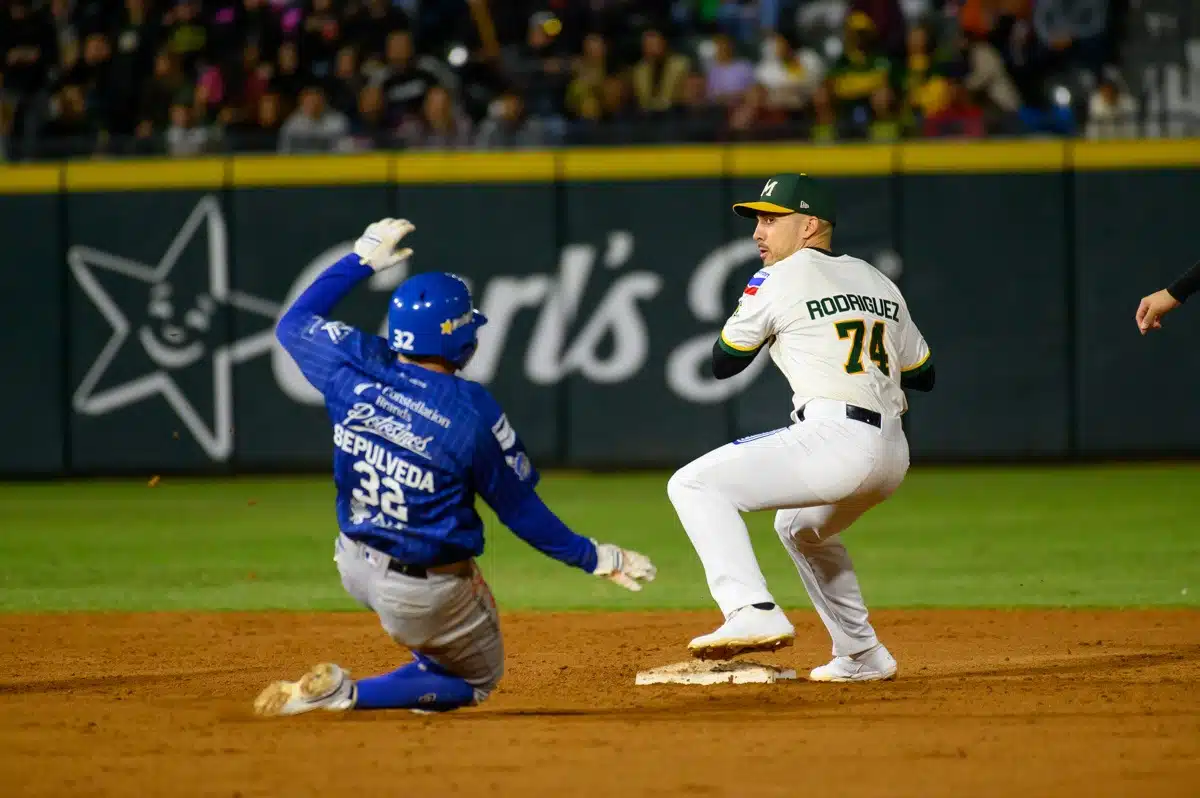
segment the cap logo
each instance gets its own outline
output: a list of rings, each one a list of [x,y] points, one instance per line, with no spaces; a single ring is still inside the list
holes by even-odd
[[[774,180],[769,180],[764,187],[762,191],[761,196],[766,197],[772,196],[772,193],[776,187],[779,182]]]
[[[454,319],[448,319],[441,323],[440,328],[442,335],[449,335],[458,329],[470,323],[473,317],[473,310],[469,310],[459,317]]]
[[[808,203],[804,201],[799,202],[799,207],[802,209],[809,209],[810,207]]]

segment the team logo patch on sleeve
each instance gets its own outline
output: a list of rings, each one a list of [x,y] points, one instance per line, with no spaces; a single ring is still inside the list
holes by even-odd
[[[309,324],[300,335],[307,340],[315,340],[321,333],[325,333],[333,343],[340,343],[353,332],[353,328],[339,321],[329,321],[319,316],[313,315]]]
[[[764,270],[760,270],[749,281],[743,293],[746,295],[756,295],[760,287],[770,274]]]
[[[532,474],[532,464],[527,455],[523,452],[518,452],[514,455],[505,456],[506,463],[510,466],[520,480],[524,482],[529,480]]]
[[[322,331],[326,332],[332,342],[339,343],[345,339],[353,332],[353,328],[341,322],[336,321],[332,321],[326,323],[321,327]]]

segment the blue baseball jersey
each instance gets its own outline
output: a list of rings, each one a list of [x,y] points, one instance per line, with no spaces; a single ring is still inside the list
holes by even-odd
[[[475,508],[476,495],[483,498],[502,521],[533,546],[562,561],[590,571],[595,567],[594,543],[568,530],[542,503],[535,490],[539,477],[511,423],[488,391],[480,384],[399,361],[385,340],[326,317],[334,304],[373,271],[351,254],[331,267],[296,301],[278,324],[277,336],[310,383],[323,394],[332,426],[333,464],[338,525],[344,533],[408,564],[437,565],[480,555],[484,547],[483,523]]]

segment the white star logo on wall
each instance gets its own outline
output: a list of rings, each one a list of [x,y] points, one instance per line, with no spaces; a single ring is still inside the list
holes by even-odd
[[[273,326],[279,312],[278,304],[229,289],[226,224],[216,197],[209,195],[200,199],[157,264],[153,266],[79,244],[68,249],[67,262],[78,284],[112,328],[112,334],[73,394],[73,407],[78,414],[100,416],[160,394],[204,451],[214,460],[228,460],[233,448],[232,366],[272,351],[274,337]],[[214,413],[210,425],[181,390],[171,372],[201,362],[207,353],[205,341],[192,339],[208,332],[212,316],[223,305],[266,318],[272,322],[265,330],[211,349],[211,377]],[[180,320],[175,319],[170,278],[179,258],[202,227],[207,235],[208,288]],[[150,298],[145,321],[134,325],[97,279],[96,270],[114,273],[148,285]],[[122,384],[98,390],[98,385],[136,328],[135,345],[139,343],[156,369]]]

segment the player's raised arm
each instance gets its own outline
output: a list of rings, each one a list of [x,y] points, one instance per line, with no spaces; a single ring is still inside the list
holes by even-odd
[[[1198,262],[1168,287],[1145,297],[1140,302],[1135,318],[1142,336],[1151,329],[1162,329],[1161,317],[1177,308],[1193,294],[1200,292],[1200,262]]]
[[[411,249],[396,250],[400,240],[415,228],[406,220],[385,219],[370,225],[355,244],[354,251],[330,266],[296,299],[277,324],[276,335],[282,346],[293,358],[305,376],[315,388],[323,392],[330,377],[338,367],[351,360],[369,355],[373,349],[387,350],[381,341],[347,325],[327,318],[335,306],[359,284],[377,272],[395,265],[411,254]]]
[[[647,556],[611,544],[599,543],[575,533],[545,504],[535,490],[539,476],[509,421],[484,391],[479,389],[484,416],[478,433],[472,466],[476,491],[497,514],[500,520],[526,543],[556,560],[610,580],[631,591],[641,591],[640,581],[653,581],[657,571]]]

